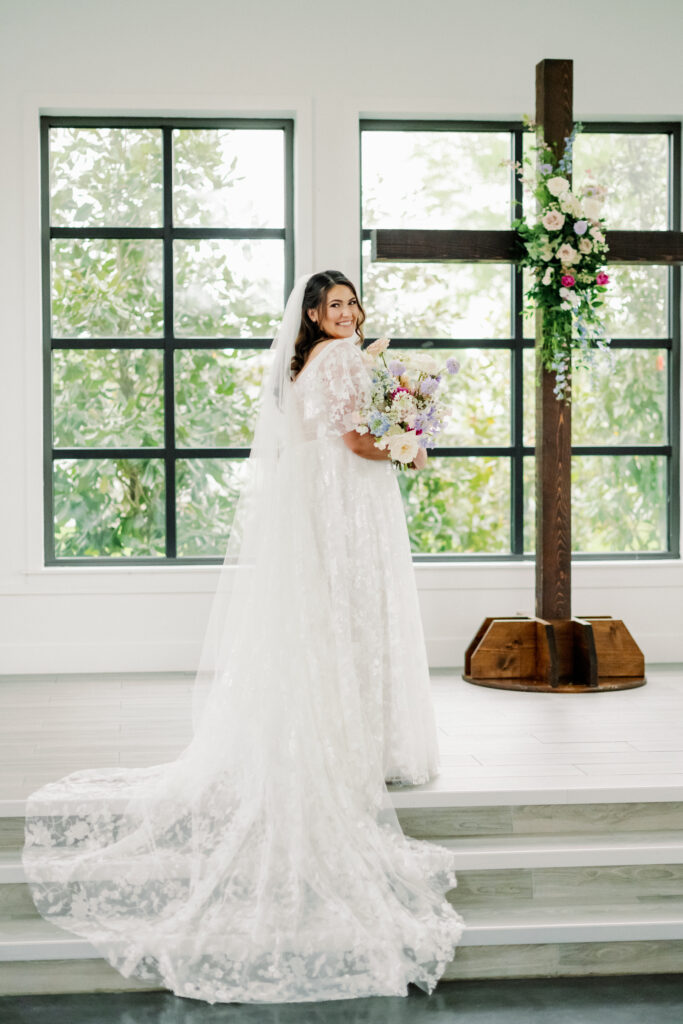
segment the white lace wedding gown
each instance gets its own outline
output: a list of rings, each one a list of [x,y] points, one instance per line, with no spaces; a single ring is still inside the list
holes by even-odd
[[[308,363],[292,385],[294,434],[279,454],[270,516],[259,525],[258,555],[239,569],[230,620],[221,625],[221,672],[199,704],[193,740],[176,761],[144,769],[82,770],[38,790],[28,798],[24,868],[36,906],[45,918],[88,939],[122,974],[154,982],[180,995],[209,1001],[280,1002],[405,994],[410,981],[431,992],[453,954],[464,924],[444,895],[455,886],[454,853],[436,844],[405,838],[383,780],[420,783],[437,773],[437,743],[424,642],[404,513],[395,473],[389,461],[368,461],[351,452],[341,438],[368,377],[361,353],[351,339],[335,339]]]

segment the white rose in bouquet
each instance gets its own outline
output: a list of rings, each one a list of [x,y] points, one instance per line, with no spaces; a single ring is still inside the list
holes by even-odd
[[[405,464],[412,462],[418,453],[419,445],[418,439],[415,431],[407,431],[407,432],[391,436],[388,440],[388,446],[392,460]]]

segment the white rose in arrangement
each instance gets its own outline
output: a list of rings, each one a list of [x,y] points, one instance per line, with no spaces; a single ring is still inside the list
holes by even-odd
[[[417,436],[414,431],[409,431],[405,433],[395,435],[389,438],[388,447],[392,460],[398,461],[404,464],[412,462],[417,454],[419,446]]]
[[[581,201],[575,194],[570,191],[562,195],[559,200],[562,211],[576,218],[583,216],[583,209]]]
[[[547,180],[546,185],[551,194],[555,196],[559,196],[570,188],[568,180],[560,176],[556,176]]]
[[[542,219],[542,223],[546,230],[553,231],[561,229],[564,225],[565,219],[564,215],[560,211],[554,210],[549,210]]]
[[[573,289],[563,287],[559,289],[559,296],[573,307],[579,304],[581,300],[580,295],[576,293]]]
[[[367,347],[365,351],[373,356],[379,355],[387,349],[390,343],[390,338],[382,337],[377,339],[369,345]]]
[[[579,252],[586,255],[592,251],[592,243],[589,239],[585,238],[581,238],[578,244]]]
[[[557,257],[563,265],[571,265],[580,261],[581,257],[579,252],[568,243],[565,243],[557,249]]]
[[[589,232],[593,238],[596,243],[601,244],[605,242],[605,237],[603,233],[600,229],[596,227],[592,227]]]
[[[602,201],[594,197],[586,197],[583,202],[583,210],[586,216],[591,220],[597,221],[601,216]]]
[[[553,276],[551,267],[547,267],[544,273],[542,280],[542,284],[546,286],[551,284],[552,280],[552,276]]]

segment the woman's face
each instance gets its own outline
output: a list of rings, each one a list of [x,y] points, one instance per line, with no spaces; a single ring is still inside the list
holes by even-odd
[[[339,338],[351,336],[355,331],[359,315],[358,302],[352,290],[346,285],[335,285],[327,292],[325,314],[323,319],[319,324],[321,333],[330,338]],[[308,314],[315,323],[319,322],[318,310],[308,310]]]

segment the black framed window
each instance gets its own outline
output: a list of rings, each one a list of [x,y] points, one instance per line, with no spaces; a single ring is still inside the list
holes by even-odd
[[[293,121],[286,119],[41,117],[44,375],[45,564],[104,564],[215,563],[223,559],[240,475],[249,447],[264,357],[293,281]]]
[[[521,185],[506,161],[523,159],[525,139],[531,138],[517,122],[439,122],[363,120],[361,126],[362,288],[369,336],[390,335],[396,349],[432,348],[443,361],[452,354],[461,362],[461,373],[447,381],[453,417],[424,472],[399,474],[415,559],[520,559],[534,557],[534,391],[533,322],[523,317],[524,274],[508,264],[472,263],[371,262],[370,231],[376,228],[506,230],[517,213],[510,200],[523,201]],[[659,558],[679,555],[679,491],[680,267],[613,265],[606,317],[612,351],[596,356],[593,373],[576,372],[573,393],[573,542],[575,558]],[[575,144],[574,179],[578,184],[589,168],[598,181],[611,187],[604,214],[611,229],[646,230],[681,229],[681,124],[586,123]]]

